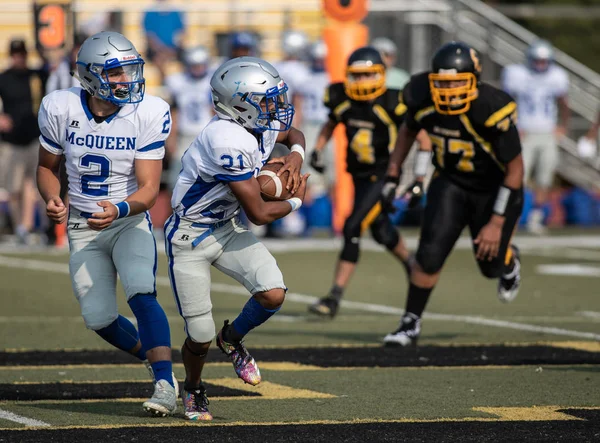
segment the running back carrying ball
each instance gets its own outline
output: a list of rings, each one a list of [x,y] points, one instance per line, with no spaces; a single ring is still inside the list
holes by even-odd
[[[277,171],[284,165],[280,163],[272,163],[270,164],[265,164],[262,168],[257,177],[257,179],[261,188],[261,195],[264,201],[274,200],[281,201],[294,197],[285,187],[289,176],[289,171],[285,171],[281,176],[277,177]]]

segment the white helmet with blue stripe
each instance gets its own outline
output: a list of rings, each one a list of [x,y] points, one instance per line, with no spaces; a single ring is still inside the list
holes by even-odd
[[[88,37],[82,45],[77,55],[76,65],[78,78],[82,87],[91,95],[120,106],[130,103],[137,103],[142,101],[145,88],[145,80],[143,74],[144,61],[131,41],[119,33],[110,31],[104,31]]]
[[[526,54],[528,64],[531,69],[537,72],[542,72],[546,71],[554,60],[554,51],[552,46],[547,40],[537,40],[528,47]]]
[[[214,110],[219,117],[233,120],[244,127],[257,132],[262,132],[267,130],[282,131],[288,130],[291,126],[294,113],[294,106],[288,101],[287,94],[288,88],[276,69],[266,61],[255,57],[238,57],[222,64],[214,73],[210,81]]]

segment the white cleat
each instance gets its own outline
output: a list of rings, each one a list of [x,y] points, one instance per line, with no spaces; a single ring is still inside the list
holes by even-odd
[[[168,380],[161,379],[156,382],[153,396],[147,401],[142,404],[145,411],[154,416],[164,417],[173,414],[177,408],[177,398],[178,394],[175,388],[169,384]]]
[[[401,320],[399,328],[395,331],[386,335],[383,340],[384,346],[389,347],[399,347],[416,346],[417,341],[420,333],[420,318],[412,314],[405,314]]]
[[[513,245],[512,247],[513,251],[514,262],[515,264],[512,272],[508,275],[504,275],[499,279],[498,286],[498,296],[499,300],[505,303],[508,303],[512,301],[517,297],[521,283],[520,270],[521,267],[520,262],[520,254],[518,248]]]
[[[151,378],[153,384],[157,384],[154,376],[153,370],[149,361],[148,360],[144,360],[143,362]],[[173,372],[172,374],[172,378],[175,389],[178,394],[179,392],[179,386],[175,376]]]

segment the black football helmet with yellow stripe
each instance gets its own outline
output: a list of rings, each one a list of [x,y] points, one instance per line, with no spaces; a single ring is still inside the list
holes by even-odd
[[[386,90],[386,67],[379,51],[372,47],[366,46],[356,50],[350,55],[347,65],[346,78],[344,83],[344,87],[346,94],[350,99],[358,101],[366,101],[373,100],[382,95]]]
[[[436,111],[441,114],[454,115],[465,113],[470,109],[471,103],[478,95],[478,85],[481,68],[479,57],[476,51],[464,43],[455,41],[442,45],[432,57],[432,69],[429,75],[429,80],[432,99],[434,103]]]

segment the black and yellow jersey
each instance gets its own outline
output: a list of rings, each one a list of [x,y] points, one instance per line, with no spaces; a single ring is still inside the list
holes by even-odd
[[[457,184],[468,189],[485,191],[497,188],[504,180],[506,164],[520,154],[521,146],[518,132],[515,125],[517,113],[515,102],[508,94],[488,84],[481,82],[478,86],[478,95],[466,113],[457,115],[445,115],[437,113],[431,97],[428,72],[414,75],[404,89],[403,100],[407,107],[406,124],[413,132],[424,128],[431,138],[434,150],[433,161],[435,168]]]
[[[348,140],[347,159],[347,170],[353,177],[360,178],[385,175],[390,154],[394,147],[396,141],[398,128],[403,121],[406,108],[402,102],[402,91],[394,89],[388,89],[385,93],[373,100],[364,102],[352,100],[345,93],[343,83],[334,83],[327,88],[324,99],[324,103],[330,110],[329,118],[338,123],[343,123],[346,128],[346,135]]]

